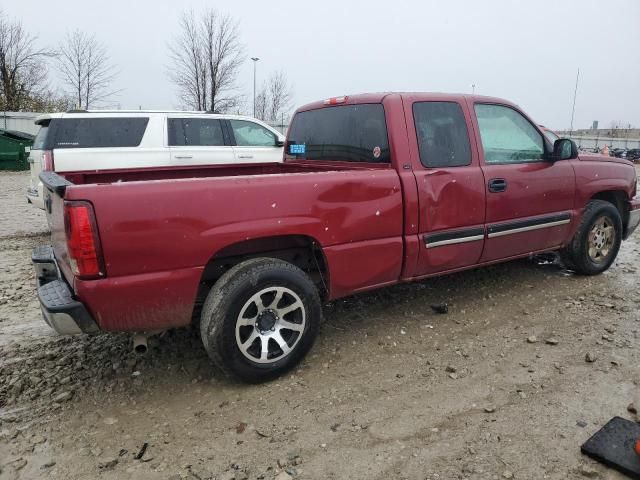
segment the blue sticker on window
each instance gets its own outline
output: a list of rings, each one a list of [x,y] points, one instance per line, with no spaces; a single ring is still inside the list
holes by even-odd
[[[289,153],[293,155],[304,154],[305,154],[305,144],[290,144],[289,147]]]

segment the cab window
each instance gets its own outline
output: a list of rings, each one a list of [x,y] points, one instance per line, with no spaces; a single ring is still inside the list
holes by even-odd
[[[544,144],[543,137],[533,125],[521,114],[512,108],[503,105],[485,104],[476,104],[475,108],[484,154],[485,162],[489,164],[520,163],[539,161],[544,160]]]
[[[466,123],[462,109],[458,103],[450,102],[416,102],[413,106],[413,112],[421,163],[427,168],[440,167],[452,167],[465,166],[471,164],[471,154],[469,138]]]
[[[295,115],[290,128],[285,154],[285,158],[292,158],[305,160],[390,163],[390,157],[384,109],[383,104],[357,104],[351,105],[335,106],[300,112]]]

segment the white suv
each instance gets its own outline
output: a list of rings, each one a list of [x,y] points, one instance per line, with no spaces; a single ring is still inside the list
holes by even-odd
[[[41,126],[30,152],[31,183],[27,191],[27,201],[43,209],[42,185],[38,176],[43,169],[59,172],[74,172],[119,169],[220,164],[282,162],[284,136],[268,125],[250,117],[193,112],[119,111],[75,111],[42,115],[34,122]]]

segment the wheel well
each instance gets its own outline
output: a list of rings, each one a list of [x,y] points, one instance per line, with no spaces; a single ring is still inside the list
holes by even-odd
[[[325,298],[328,294],[328,276],[327,263],[319,243],[313,238],[302,235],[287,235],[250,239],[227,246],[212,256],[206,265],[201,278],[194,313],[194,320],[199,318],[202,305],[210,289],[217,280],[228,270],[239,263],[252,258],[262,257],[277,258],[295,265],[307,273],[317,287],[321,298]]]
[[[592,200],[601,200],[606,201],[614,205],[617,209],[622,219],[623,227],[624,229],[627,226],[629,213],[625,207],[625,203],[627,199],[627,194],[623,191],[603,191],[596,194],[591,197]]]

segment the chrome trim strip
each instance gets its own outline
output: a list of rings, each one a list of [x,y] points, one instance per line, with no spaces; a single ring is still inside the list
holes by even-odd
[[[482,235],[476,235],[467,237],[463,237],[445,240],[429,243],[425,244],[427,249],[436,247],[441,246],[455,244],[471,242],[485,239],[484,238],[484,234]]]
[[[535,230],[540,229],[553,227],[563,225],[570,223],[571,219],[565,219],[567,220],[562,220],[546,223],[524,227],[508,230],[491,233],[489,233],[488,238],[493,238],[513,234]]]

